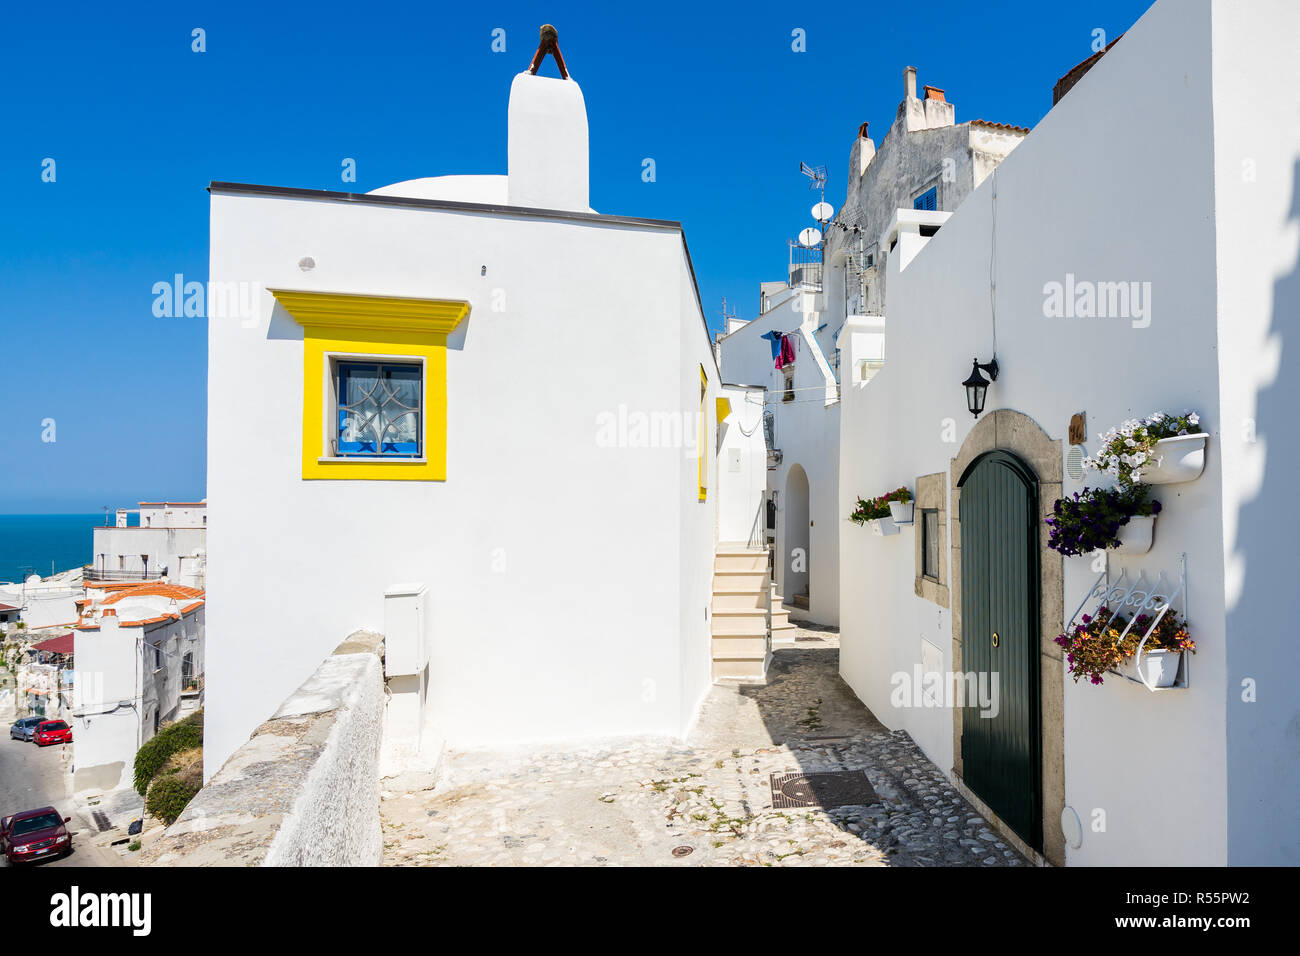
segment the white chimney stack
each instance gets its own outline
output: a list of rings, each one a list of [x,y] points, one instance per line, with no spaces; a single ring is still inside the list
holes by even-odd
[[[589,212],[589,167],[587,115],[581,89],[570,76],[558,45],[558,33],[553,25],[545,24],[540,29],[539,46],[528,71],[515,77],[511,89],[508,112],[508,201],[510,205]],[[561,75],[560,79],[538,76],[537,71],[548,54],[553,57]]]

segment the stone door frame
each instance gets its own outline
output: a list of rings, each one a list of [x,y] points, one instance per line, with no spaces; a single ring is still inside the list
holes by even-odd
[[[1054,641],[1064,628],[1063,560],[1060,554],[1047,548],[1048,527],[1039,523],[1039,623],[1041,779],[1043,852],[1031,848],[964,784],[961,750],[963,708],[953,707],[953,780],[959,791],[991,821],[1001,836],[1021,853],[1041,864],[1065,864],[1065,846],[1060,821],[1065,804],[1063,711],[1064,663],[1061,649]],[[1037,474],[1040,518],[1046,518],[1063,491],[1061,440],[1052,440],[1032,418],[1008,408],[987,412],[965,439],[949,470],[950,602],[952,629],[952,671],[962,672],[962,631],[960,497],[958,483],[971,463],[983,453],[1001,449],[1016,455]]]

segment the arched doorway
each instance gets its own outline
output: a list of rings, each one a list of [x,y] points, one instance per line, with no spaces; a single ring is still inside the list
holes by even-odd
[[[1036,720],[1037,778],[1016,784],[1022,800],[1027,793],[1039,801],[1036,822],[1026,824],[1022,810],[993,807],[975,786],[1003,801],[989,781],[981,746],[1004,747],[1004,743],[985,739],[994,729],[977,708],[953,707],[953,772],[955,785],[1017,850],[1062,866],[1065,862],[1065,843],[1060,821],[1065,802],[1064,755],[1064,661],[1055,637],[1064,627],[1063,558],[1048,548],[1048,526],[1042,522],[1063,490],[1062,441],[1051,438],[1031,417],[1008,408],[987,412],[966,437],[950,466],[949,536],[952,606],[952,660],[954,673],[967,675],[990,669],[993,631],[999,635],[997,652],[1023,662],[1019,649],[1003,644],[1005,624],[992,622],[1007,606],[1022,611],[1026,600],[1032,602],[1028,672],[1017,677],[1021,689],[1012,695],[1007,687],[999,687],[1000,708],[1024,709],[1024,719]],[[976,766],[968,769],[965,751],[974,746]],[[1032,533],[1021,530],[1026,510],[1032,517]],[[1032,575],[1027,599],[1023,592],[1022,578]]]
[[[964,672],[976,678],[976,694],[967,690],[963,702],[961,747],[964,783],[1034,850],[1042,850],[1040,726],[1040,687],[1038,663],[1038,478],[1024,462],[1008,451],[996,450],[980,455],[961,476],[962,569],[961,618]]]
[[[810,535],[809,485],[806,472],[799,464],[793,464],[787,474],[785,496],[784,547],[784,579],[782,583],[782,592],[788,604],[805,609],[810,608],[810,575],[811,557],[809,549]]]

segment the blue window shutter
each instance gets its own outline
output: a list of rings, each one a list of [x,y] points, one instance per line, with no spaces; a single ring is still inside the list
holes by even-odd
[[[937,210],[937,186],[930,189],[918,197],[914,201],[914,209],[918,210],[933,211]]]

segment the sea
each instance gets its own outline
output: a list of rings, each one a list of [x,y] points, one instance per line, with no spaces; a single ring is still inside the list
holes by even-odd
[[[0,514],[0,582],[20,582],[33,572],[44,577],[91,563],[93,551],[93,527],[105,524],[103,512],[96,514]]]

